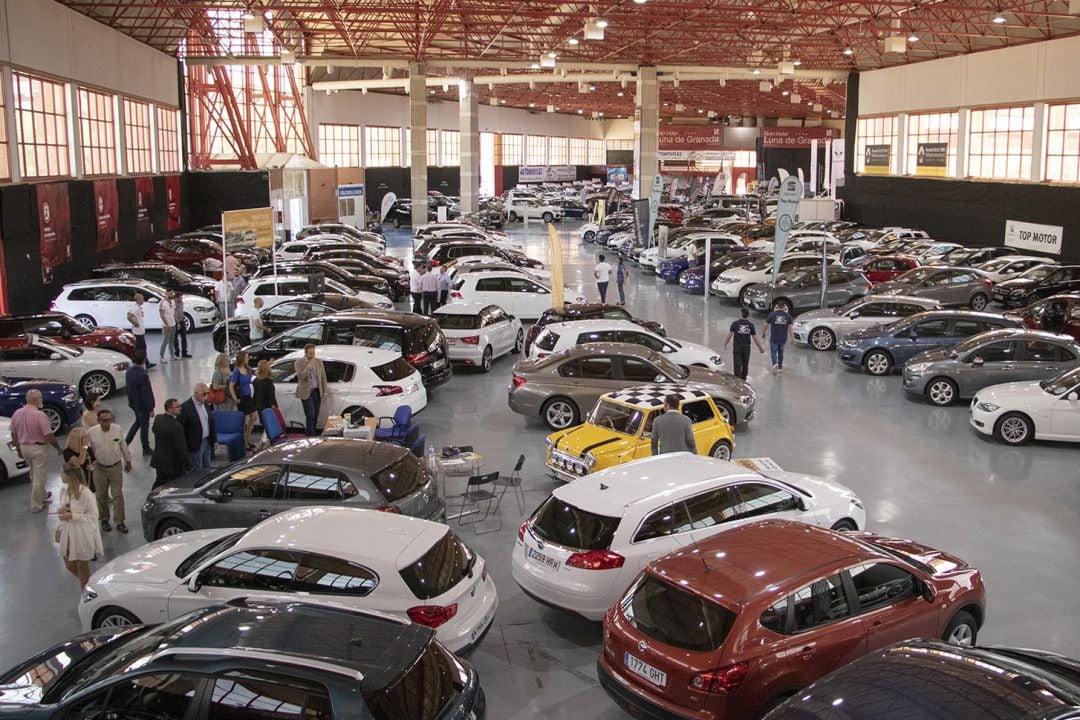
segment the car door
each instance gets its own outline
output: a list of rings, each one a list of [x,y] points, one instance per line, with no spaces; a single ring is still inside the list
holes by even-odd
[[[512,313],[520,315],[517,308],[513,303],[514,298],[510,296],[508,279],[503,277],[486,277],[482,276],[475,279],[475,297],[466,297],[466,301],[471,301],[495,304],[508,309]],[[462,283],[468,282],[468,279],[462,279]]]
[[[661,499],[662,504],[645,515],[634,532],[630,544],[629,560],[635,565],[634,571],[641,571],[650,561],[693,543],[692,524],[684,504],[681,500],[666,503]]]
[[[297,379],[294,360],[277,360],[271,364],[271,376],[275,386],[275,394],[279,409],[286,424],[303,424],[305,420],[301,403],[295,396],[297,384]]]
[[[94,690],[85,694],[75,693],[66,697],[59,712],[48,716],[76,720],[103,719],[144,720],[164,718],[180,719],[200,717],[200,698],[204,697],[205,677],[200,673],[157,671],[148,673],[126,668],[129,672],[103,685],[94,684]],[[292,720],[288,716],[275,713],[274,720]],[[242,717],[233,715],[230,720],[248,720],[251,716]]]
[[[887,313],[887,307],[891,303],[881,302],[864,302],[863,304],[846,313],[833,322],[835,335],[838,339],[859,328],[871,326],[875,324],[891,322],[896,317],[890,317]]]
[[[90,315],[94,317],[98,325],[130,327],[131,323],[127,320],[127,313],[134,308],[135,303],[134,298],[138,290],[132,286],[101,286],[95,290],[94,299],[91,305]],[[151,327],[151,308],[145,303],[143,307],[145,328]],[[157,325],[160,327],[160,318]]]
[[[923,297],[930,297],[940,302],[946,306],[958,304],[951,299],[951,291],[949,283],[950,273],[947,271],[938,271],[923,281],[922,285],[917,294]]]
[[[679,411],[690,418],[697,452],[700,455],[705,455],[710,452],[716,428],[716,416],[708,400],[702,399],[683,403]]]
[[[1073,350],[1055,342],[1040,340],[1018,341],[1017,356],[1014,369],[1008,374],[1010,379],[998,382],[1040,380],[1052,377],[1067,369],[1076,365],[1076,356]]]
[[[978,390],[990,385],[1027,379],[1019,374],[1018,342],[1004,340],[986,344],[972,351],[959,361],[962,363],[955,376],[958,383],[961,397],[969,397]]]
[[[516,340],[509,314],[500,307],[487,308],[487,328],[493,339],[496,349],[496,355],[510,352]]]
[[[255,595],[265,598],[284,597],[290,595],[302,553],[285,549],[267,548],[252,548],[236,550],[214,560],[187,578],[189,584],[181,584],[169,595],[167,615],[169,620],[211,604],[226,602],[232,598]]]
[[[506,279],[512,300],[512,304],[509,310],[519,317],[528,318],[537,318],[547,309],[551,307],[551,294],[546,288],[532,280],[524,277],[511,277]]]
[[[828,285],[826,296],[828,306],[834,306],[843,304],[850,300],[854,294],[852,285],[855,275],[849,271],[838,269],[829,269],[827,273]]]
[[[326,375],[328,392],[327,397],[322,400],[319,416],[317,423],[324,424],[328,416],[340,414],[350,404],[350,391],[356,368],[352,363],[334,360],[325,360],[324,365]]]
[[[922,596],[922,581],[909,569],[888,561],[878,561],[858,565],[846,571],[854,592],[856,608],[865,628],[868,652],[910,638],[940,638],[941,628],[936,606],[927,602]]]
[[[901,367],[913,356],[926,350],[938,349],[947,345],[955,344],[958,340],[950,336],[950,324],[948,318],[932,318],[920,322],[913,325],[900,336],[896,336],[890,348],[896,367]]]
[[[277,485],[283,470],[281,466],[273,463],[263,463],[233,468],[208,485],[209,489],[217,491],[204,499],[196,511],[198,526],[206,528],[250,527],[278,512]]]
[[[241,670],[222,673],[212,678],[213,685],[203,698],[209,707],[207,717],[213,720],[225,718],[229,720],[331,720],[334,716],[330,695],[325,686],[306,678],[300,678],[279,666],[274,673],[261,668],[258,673]],[[342,588],[354,587],[359,580],[352,575],[348,568],[353,564],[340,560],[333,560],[333,569],[341,570],[340,577],[329,577],[327,572],[314,572],[313,576],[325,582],[320,589],[325,593],[342,594]],[[302,566],[297,575],[304,576],[305,570]],[[338,717],[345,715],[339,710]]]

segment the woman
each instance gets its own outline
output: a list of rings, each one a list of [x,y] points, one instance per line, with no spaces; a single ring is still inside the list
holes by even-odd
[[[81,417],[81,421],[83,428],[88,429],[98,424],[97,413],[101,406],[101,396],[93,392],[89,392],[84,399],[84,406],[85,410]]]
[[[229,394],[236,406],[245,416],[245,430],[244,439],[248,452],[256,449],[250,441],[251,436],[256,420],[255,404],[253,392],[253,375],[248,364],[248,354],[244,351],[240,351],[237,356],[236,365],[229,379]]]
[[[66,569],[79,580],[80,588],[84,590],[90,577],[90,561],[103,553],[103,546],[98,524],[98,508],[94,497],[85,484],[82,469],[71,463],[66,463],[60,473],[64,486],[60,496],[60,507],[58,513],[60,524],[56,532],[56,537]]]
[[[268,359],[262,359],[257,365],[253,386],[255,406],[257,416],[261,421],[265,409],[277,408],[276,392]],[[265,440],[269,441],[269,434]]]
[[[80,468],[83,472],[86,483],[93,493],[95,489],[91,469],[94,456],[87,430],[82,427],[73,427],[69,432],[67,439],[67,447],[61,452],[65,463],[70,463]]]
[[[210,393],[208,397],[209,402],[214,405],[216,410],[232,410],[236,409],[229,394],[228,387],[231,372],[228,356],[220,352],[215,361],[214,369],[210,383]]]

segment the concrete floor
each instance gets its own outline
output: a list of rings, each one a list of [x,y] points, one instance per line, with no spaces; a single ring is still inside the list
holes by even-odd
[[[866,501],[871,530],[914,538],[957,554],[982,569],[988,590],[988,618],[980,642],[1035,647],[1080,657],[1080,516],[1080,475],[1074,446],[1042,443],[1012,450],[984,438],[969,427],[967,407],[937,409],[905,396],[898,377],[874,378],[845,369],[829,354],[790,348],[784,376],[770,375],[766,356],[753,354],[750,379],[758,393],[757,418],[736,434],[736,456],[770,456],[787,469],[822,475],[850,486]],[[502,508],[503,530],[476,538],[467,527],[461,535],[487,559],[501,596],[495,626],[472,657],[488,696],[490,718],[593,718],[607,720],[624,717],[598,685],[594,667],[600,644],[600,626],[544,607],[524,596],[511,579],[510,558],[520,518],[512,501]],[[79,631],[77,582],[65,572],[52,539],[56,517],[28,513],[29,482],[24,476],[0,489],[0,667],[6,667]],[[486,470],[509,470],[520,451],[527,455],[523,473],[530,512],[555,485],[543,472],[543,425],[510,412],[503,397],[514,359],[502,358],[487,376],[463,370],[437,392],[418,419],[433,445],[473,444],[488,457]],[[672,337],[699,341],[719,350],[738,309],[714,300],[707,303],[632,267],[627,306],[634,314],[662,321]],[[171,395],[186,398],[193,383],[210,377],[213,353],[208,332],[194,336],[194,359],[161,366],[151,372],[158,402]],[[133,443],[136,468],[126,484],[131,533],[105,535],[107,558],[140,545],[138,509],[152,482],[152,472]],[[598,249],[578,243],[573,223],[560,227],[567,249],[567,284],[596,297],[591,271]],[[546,258],[545,232],[538,225],[510,230],[535,257]],[[125,428],[132,418],[123,394],[108,401]],[[393,252],[406,253],[407,232],[391,232]],[[50,489],[58,493],[57,460],[52,459]]]

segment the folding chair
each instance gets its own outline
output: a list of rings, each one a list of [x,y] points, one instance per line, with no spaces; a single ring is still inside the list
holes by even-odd
[[[484,534],[498,531],[502,529],[502,523],[499,505],[500,496],[495,492],[495,485],[499,477],[498,471],[481,475],[475,475],[468,478],[465,491],[460,495],[461,503],[457,517],[459,525],[472,525],[475,534]],[[498,519],[498,524],[489,529],[479,530],[479,525],[489,518],[493,513]],[[464,522],[463,518],[467,515],[472,515],[482,513],[480,517]],[[480,510],[483,503],[484,509]]]
[[[520,514],[524,514],[526,507],[526,503],[522,483],[522,479],[520,473],[526,457],[522,454],[518,459],[510,476],[506,477],[500,476],[499,483],[503,486],[499,496],[500,505],[503,497],[509,488],[513,487],[515,491],[515,496]]]
[[[416,457],[422,460],[424,459],[425,444],[427,439],[427,435],[420,435],[409,447],[412,454]]]

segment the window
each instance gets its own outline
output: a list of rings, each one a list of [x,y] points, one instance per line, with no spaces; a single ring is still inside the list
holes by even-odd
[[[505,278],[481,278],[477,280],[476,289],[479,292],[504,292],[509,290],[509,280]]]
[[[11,179],[10,160],[8,156],[7,139],[7,132],[5,108],[3,78],[0,74],[0,181],[8,181]]]
[[[736,488],[721,488],[701,494],[686,501],[686,505],[694,530],[706,529],[727,521],[735,516],[735,509],[741,501]]]
[[[179,110],[172,108],[156,106],[158,145],[158,168],[160,173],[176,173],[181,171],[179,132]]]
[[[501,146],[501,165],[520,165],[524,164],[524,155],[523,136],[519,134],[503,134]]]
[[[586,139],[582,138],[569,138],[569,164],[574,165],[585,165],[589,164],[588,151],[588,143]]]
[[[614,380],[614,375],[612,358],[608,357],[591,357],[581,359],[579,365],[581,378],[591,380]]]
[[[329,720],[333,717],[330,700],[325,688],[309,682],[291,677],[271,676],[262,673],[237,671],[215,679],[209,707],[209,720]]]
[[[530,531],[542,540],[555,543],[566,547],[584,550],[595,549],[609,549],[621,518],[597,515],[568,504],[554,496],[549,496],[532,516]]]
[[[399,574],[416,598],[426,600],[440,596],[450,591],[467,577],[471,576],[476,556],[453,531],[448,531],[413,563],[400,570]]]
[[[634,382],[646,383],[661,382],[668,380],[661,371],[651,364],[637,358],[629,357],[624,357],[621,359],[623,380]]]
[[[320,344],[323,336],[323,325],[316,323],[298,327],[281,335],[281,349],[286,350],[303,349],[307,343]],[[288,371],[285,375],[280,378],[275,372],[274,382],[295,382],[295,376],[285,380],[285,376],[292,376],[291,366],[287,363],[282,369]]]
[[[588,155],[587,160],[589,165],[602,165],[606,164],[606,157],[604,141],[588,139]]]
[[[911,573],[888,563],[874,563],[853,568],[850,573],[861,611],[866,612],[890,605],[907,598],[914,597],[917,593],[918,583]]]
[[[734,509],[736,519],[743,519],[776,513],[791,511],[799,509],[799,503],[791,492],[762,483],[744,483],[737,488],[741,501]]]
[[[438,130],[429,128],[426,131],[427,163],[430,166],[436,166],[440,164],[438,150]]]
[[[1048,126],[1047,130],[1045,179],[1050,181],[1076,183],[1080,182],[1080,103],[1052,105],[1048,108]]]
[[[711,652],[722,646],[736,619],[736,614],[716,603],[684,590],[650,575],[643,575],[631,592],[632,598],[623,605],[625,615],[639,631],[651,638],[672,646],[696,652]]]
[[[1029,341],[1023,344],[1023,360],[1029,362],[1043,362],[1056,363],[1066,361],[1071,361],[1075,359],[1072,353],[1063,347],[1055,344],[1043,341]],[[1010,355],[1006,360],[1013,359]]]
[[[199,580],[206,586],[273,592],[289,592],[300,561],[300,553],[280,550],[261,549],[259,550],[244,550],[230,555],[199,574]]]
[[[31,180],[45,178],[70,176],[67,116],[67,102],[64,84],[17,72],[12,72],[16,141],[23,180]]]
[[[798,633],[850,616],[850,610],[846,593],[840,575],[833,575],[801,589],[789,597],[792,608],[792,630]]]
[[[328,360],[324,364],[327,383],[347,383],[352,381],[354,373],[355,367],[352,363]]]
[[[286,478],[283,496],[288,500],[317,501],[338,501],[343,499],[345,495],[343,491],[336,472],[316,468],[296,467],[291,467]]]
[[[221,482],[220,490],[223,496],[229,498],[246,499],[270,499],[274,497],[278,479],[281,473],[280,467],[271,465],[244,466],[231,474]]]
[[[543,136],[529,135],[526,138],[526,142],[525,165],[547,165],[547,138]]]
[[[911,328],[911,332],[919,337],[948,337],[948,321],[942,318],[924,321]]]
[[[606,147],[607,151],[634,151],[634,139],[618,139],[616,140],[606,140]]]
[[[154,172],[151,133],[150,104],[124,97],[123,101],[124,113],[124,134],[127,165],[127,173],[132,174],[148,174]]]
[[[340,559],[312,553],[304,553],[297,569],[291,591],[318,594],[342,595],[356,597],[368,596],[378,585],[378,576],[371,570],[358,564]]]
[[[639,542],[679,533],[690,530],[692,526],[690,518],[683,503],[678,502],[653,511],[644,518],[632,542]]]
[[[579,334],[577,340],[578,345],[586,343],[605,342],[619,342],[619,333],[615,330],[598,330],[585,333]]]
[[[183,718],[187,716],[191,705],[202,682],[200,676],[181,674],[149,674],[119,681],[108,688],[75,705],[69,717],[78,718],[103,717],[130,718]]]
[[[548,140],[548,160],[547,164],[554,165],[566,165],[568,162],[568,139],[565,137],[550,137]]]
[[[460,165],[460,132],[455,130],[441,130],[440,133],[442,152],[439,165],[451,167]]]
[[[657,352],[669,351],[668,346],[659,339],[644,333],[628,331],[620,331],[620,336],[619,341],[629,343],[640,345]]]
[[[886,116],[884,117],[875,117],[859,118],[857,122],[857,128],[855,154],[855,172],[865,172],[866,146],[871,145],[890,145],[889,173],[896,173],[896,157],[895,150],[897,142],[896,116]]]
[[[948,143],[946,175],[956,176],[958,112],[949,113],[926,113],[909,115],[907,122],[906,159],[905,174],[917,174],[918,154],[918,143]]]
[[[995,108],[970,111],[970,122],[968,162],[968,177],[979,178],[1025,180],[1031,177],[1031,158],[1034,129],[1034,106]]]
[[[334,167],[361,167],[361,127],[357,125],[325,124],[320,124],[318,129],[319,139],[319,159],[323,164]]]
[[[505,279],[509,286],[508,290],[512,292],[529,293],[533,293],[544,294],[548,292],[544,287],[530,280],[522,278],[512,277]]]
[[[364,135],[366,163],[366,167],[395,167],[401,165],[401,129],[394,127],[369,127],[365,128]]]
[[[702,399],[698,401],[684,403],[681,409],[682,414],[690,418],[692,424],[696,424],[714,419],[715,416],[711,407],[707,400]]]
[[[112,95],[80,87],[78,91],[78,114],[83,173],[88,176],[115,175],[117,166],[115,123],[115,101]]]

